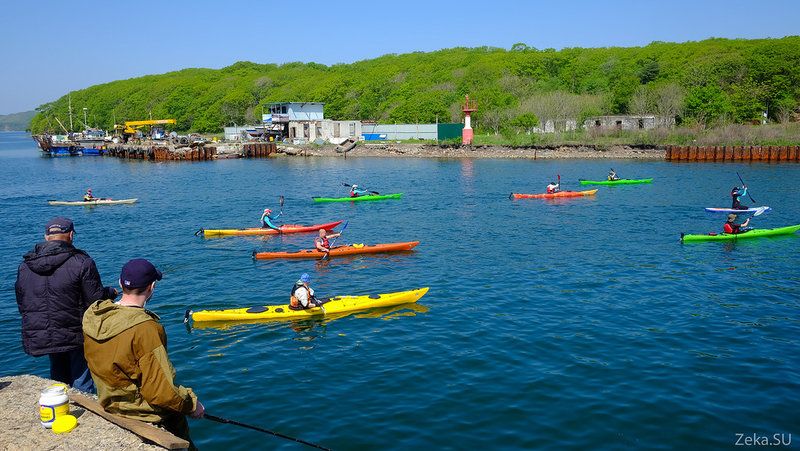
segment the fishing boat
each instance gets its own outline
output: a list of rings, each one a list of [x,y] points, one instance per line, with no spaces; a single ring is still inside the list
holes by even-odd
[[[379,253],[403,251],[409,251],[419,244],[419,240],[410,242],[388,243],[371,245],[357,244],[345,245],[332,248],[328,253],[314,249],[306,249],[294,251],[272,252],[253,252],[253,258],[258,260],[265,259],[291,259],[314,258],[323,258],[326,254],[330,257],[372,253]]]
[[[138,200],[138,198],[124,199],[120,199],[116,200],[108,198],[96,198],[98,199],[75,201],[65,201],[47,200],[50,205],[66,206],[67,205],[81,205],[85,206],[104,205],[129,204],[133,203]]]
[[[389,307],[397,305],[417,302],[430,289],[426,287],[419,289],[392,293],[349,296],[338,296],[322,300],[322,306],[306,309],[293,309],[288,304],[259,306],[257,307],[220,310],[186,311],[185,322],[190,318],[195,322],[260,320],[271,319],[302,319],[383,307]]]
[[[510,199],[533,198],[555,198],[576,197],[589,196],[594,195],[599,190],[595,189],[596,190],[580,191],[561,191],[554,193],[532,194],[521,194],[511,193],[509,197]]]

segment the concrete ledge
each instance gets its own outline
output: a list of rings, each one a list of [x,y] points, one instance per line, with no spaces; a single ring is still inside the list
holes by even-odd
[[[161,450],[165,448],[139,436],[122,427],[110,422],[79,404],[70,402],[70,413],[78,418],[78,427],[69,433],[57,434],[41,425],[38,405],[38,401],[42,390],[56,381],[28,375],[0,377],[0,449],[79,450],[113,449],[118,450]],[[146,423],[114,417],[126,421],[134,421],[139,433],[146,435],[152,433],[159,437],[166,437],[165,446],[174,447],[168,443],[187,443],[161,429]],[[82,396],[90,400],[87,404],[91,403],[96,397],[71,388],[67,391],[71,398]]]

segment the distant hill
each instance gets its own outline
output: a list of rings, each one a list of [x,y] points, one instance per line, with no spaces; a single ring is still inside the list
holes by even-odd
[[[5,115],[0,115],[0,132],[21,131],[25,131],[28,127],[31,120],[38,113],[35,111],[28,111],[26,112],[16,113]]]
[[[519,42],[508,49],[489,47],[444,49],[440,51],[385,55],[371,60],[328,66],[315,63],[258,64],[243,61],[218,70],[196,68],[111,82],[76,91],[37,108],[38,113],[31,123],[31,132],[61,132],[63,125],[69,127],[69,106],[71,100],[73,129],[82,130],[85,113],[88,125],[108,130],[121,122],[150,119],[176,119],[176,132],[218,133],[227,125],[259,122],[271,102],[323,102],[325,118],[337,120],[373,120],[383,123],[459,122],[465,95],[478,104],[472,124],[477,132],[500,132],[509,127],[520,133],[552,120],[558,129],[569,119],[582,123],[589,117],[612,114],[654,115],[675,118],[678,123],[702,127],[757,121],[766,113],[771,121],[784,121],[797,109],[800,96],[800,35],[776,39],[714,39],[681,43],[654,42],[642,47],[618,47],[538,49]]]

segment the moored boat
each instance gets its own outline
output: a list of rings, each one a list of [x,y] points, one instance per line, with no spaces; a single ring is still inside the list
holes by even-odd
[[[124,199],[120,199],[116,200],[108,198],[100,198],[87,201],[82,200],[80,201],[64,201],[48,200],[49,205],[82,205],[84,206],[101,205],[130,204],[135,202],[139,198]]]
[[[329,257],[342,256],[360,254],[390,252],[405,251],[409,251],[419,244],[419,240],[410,242],[388,243],[371,245],[357,244],[334,247],[328,254]],[[302,249],[304,250],[279,252],[253,252],[253,259],[281,259],[322,258],[327,253],[314,249]]]
[[[551,198],[574,197],[578,197],[594,195],[599,190],[595,189],[594,190],[582,191],[561,191],[554,193],[532,194],[521,194],[511,193],[509,198],[513,199],[530,198]]]
[[[194,233],[196,235],[202,234],[206,237],[231,236],[240,235],[270,235],[290,233],[300,233],[317,231],[321,229],[330,230],[342,223],[344,221],[338,221],[324,224],[318,224],[309,226],[292,224],[285,224],[280,227],[280,231],[269,228],[250,228],[228,229],[201,229]]]
[[[352,202],[356,201],[377,200],[395,198],[400,198],[404,193],[396,193],[398,194],[378,195],[365,195],[354,197],[331,198],[313,197],[314,202],[346,202],[350,201]]]
[[[795,225],[791,226],[768,229],[753,229],[736,234],[720,233],[711,233],[704,235],[681,234],[681,238],[682,242],[715,241],[728,241],[755,238],[769,236],[788,235],[793,233],[800,229],[800,225]]]
[[[186,315],[187,319],[191,317],[195,322],[256,320],[273,319],[298,319],[364,310],[373,308],[388,307],[403,304],[416,302],[430,289],[426,287],[420,289],[391,293],[354,296],[338,296],[323,300],[322,306],[306,309],[292,309],[288,304],[260,306],[256,307],[219,310],[188,311]]]
[[[634,184],[651,183],[653,179],[651,178],[649,179],[622,179],[610,181],[610,180],[599,181],[579,180],[582,185],[611,185]]]

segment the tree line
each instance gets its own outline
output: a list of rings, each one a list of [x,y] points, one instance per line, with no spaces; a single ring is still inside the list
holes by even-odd
[[[539,49],[520,43],[508,50],[494,47],[462,48],[388,55],[349,64],[324,65],[315,63],[257,64],[243,61],[218,70],[194,68],[107,83],[72,92],[39,108],[28,129],[33,133],[62,131],[56,118],[66,125],[71,101],[76,128],[90,126],[108,129],[127,120],[176,119],[178,132],[220,133],[225,126],[257,123],[270,102],[325,102],[325,118],[337,120],[374,120],[385,123],[461,122],[460,106],[466,94],[478,102],[478,111],[473,114],[473,127],[479,132],[529,131],[549,120],[558,126],[569,119],[583,120],[592,116],[612,114],[656,115],[675,118],[679,124],[714,126],[760,120],[765,113],[770,121],[784,122],[797,112],[800,95],[800,36],[773,39],[713,39],[682,43],[653,42],[642,47]],[[83,124],[82,109],[87,108],[87,124]]]

